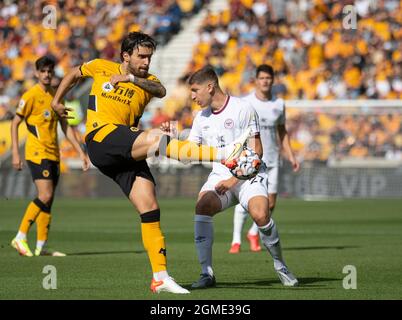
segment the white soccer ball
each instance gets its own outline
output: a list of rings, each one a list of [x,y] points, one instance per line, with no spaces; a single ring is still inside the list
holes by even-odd
[[[245,147],[244,149],[238,158],[233,160],[229,163],[226,163],[226,165],[229,169],[233,176],[241,180],[247,180],[256,176],[258,172],[262,162],[258,155],[250,147]]]

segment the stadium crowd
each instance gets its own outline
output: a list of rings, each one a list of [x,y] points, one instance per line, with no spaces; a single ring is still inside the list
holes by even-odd
[[[395,0],[372,1],[368,0],[347,1],[319,0],[312,1],[294,0],[287,1],[241,0],[231,0],[228,10],[218,13],[209,12],[198,33],[199,42],[194,48],[193,57],[177,88],[166,101],[165,110],[166,115],[178,120],[184,129],[191,125],[188,114],[197,111],[197,106],[192,103],[188,96],[183,96],[183,80],[192,72],[207,63],[215,67],[220,76],[221,85],[230,93],[237,96],[245,95],[252,90],[256,66],[265,63],[273,65],[277,73],[273,90],[276,95],[288,99],[402,99],[402,2]],[[402,159],[402,115],[398,108],[387,114],[379,116],[372,115],[326,114],[322,111],[313,113],[302,113],[295,110],[288,110],[289,129],[295,149],[300,160],[326,161],[330,158],[355,157],[385,157],[389,159]],[[355,4],[357,19],[356,28],[346,29],[343,24],[344,15],[343,8],[349,4]]]
[[[33,62],[39,57],[45,54],[52,54],[58,62],[56,76],[60,78],[72,67],[95,58],[115,59],[119,62],[119,47],[123,36],[128,32],[141,30],[155,37],[158,43],[163,45],[169,41],[171,37],[179,31],[183,20],[199,11],[207,1],[203,0],[102,0],[98,1],[92,0],[36,1],[22,0],[18,2],[8,0],[0,2],[0,119],[12,117],[15,108],[22,93],[34,83],[34,71]],[[46,20],[48,16],[42,12],[45,5],[54,5],[56,9],[57,29],[44,28],[42,23],[51,21]]]
[[[358,0],[354,1],[316,0],[229,0],[229,9],[218,13],[208,12],[199,31],[198,42],[193,51],[193,58],[175,89],[169,92],[162,108],[143,114],[142,123],[143,128],[155,127],[167,119],[178,120],[180,130],[191,127],[193,117],[198,108],[191,100],[186,89],[186,78],[190,73],[206,64],[214,66],[220,77],[221,86],[232,95],[241,96],[250,92],[256,65],[263,63],[272,64],[276,71],[274,93],[286,99],[402,99],[402,3],[398,0]],[[56,76],[60,78],[73,66],[97,57],[118,60],[119,42],[124,33],[140,29],[154,36],[160,44],[164,44],[180,30],[181,20],[199,11],[208,0],[145,0],[57,1],[57,30],[43,29],[41,23],[44,16],[41,8],[52,1],[26,1],[4,1],[0,5],[0,119],[11,119],[20,94],[34,83],[33,62],[40,55],[51,53],[58,61]],[[373,157],[401,158],[402,138],[401,111],[377,116],[372,115],[328,114],[321,112],[302,113],[296,110],[288,110],[288,126],[299,160],[325,161],[331,157]],[[345,29],[343,7],[354,3],[357,14],[357,28]]]
[[[321,0],[309,1],[297,1],[231,0],[229,9],[217,14],[209,13],[199,32],[199,44],[194,48],[193,60],[188,67],[188,74],[206,63],[214,66],[221,76],[222,85],[234,95],[241,95],[250,91],[250,81],[254,74],[255,66],[264,63],[273,65],[278,76],[276,90],[284,95],[285,99],[354,99],[359,98],[386,99],[402,97],[402,27],[402,7],[399,1],[393,0],[372,1],[368,0],[348,1]],[[342,10],[347,3],[356,3],[357,25],[351,29],[346,29],[344,24],[349,23]]]

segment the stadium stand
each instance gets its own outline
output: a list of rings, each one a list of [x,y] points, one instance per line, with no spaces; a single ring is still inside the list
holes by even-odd
[[[227,10],[216,14],[212,13],[208,14],[199,32],[199,42],[194,49],[194,59],[188,67],[188,74],[206,63],[213,65],[221,76],[223,85],[233,95],[240,95],[248,92],[250,88],[250,79],[257,64],[268,63],[274,66],[278,76],[278,81],[275,89],[287,99],[353,99],[358,98],[381,99],[394,99],[402,97],[402,81],[400,77],[402,64],[401,50],[402,46],[401,18],[402,8],[398,1],[357,1],[358,22],[356,29],[346,30],[342,24],[344,5],[353,1],[248,1],[232,0]],[[369,6],[367,10],[359,9],[362,5]],[[308,6],[302,9],[302,3]]]
[[[89,1],[24,1],[0,1],[0,121],[11,120],[21,94],[34,84],[34,61],[39,57],[45,54],[52,54],[57,60],[56,77],[61,78],[71,67],[95,58],[102,58],[119,60],[120,40],[126,32],[141,30],[154,36],[160,45],[164,45],[180,30],[182,21],[197,13],[208,0],[159,0],[155,1],[147,0],[142,1],[132,0],[117,1],[113,0]],[[57,30],[43,28],[42,23],[44,17],[43,8],[47,5],[55,5],[57,9]],[[10,132],[1,130],[1,139]],[[70,153],[62,151],[63,156],[72,157]],[[62,150],[65,144],[62,140]]]
[[[228,9],[217,13],[209,12],[199,31],[199,40],[193,51],[193,59],[189,64],[183,79],[192,72],[206,64],[212,65],[221,77],[221,84],[229,93],[239,96],[247,94],[251,90],[255,67],[263,62],[273,65],[277,75],[274,90],[277,96],[287,99],[318,99],[327,100],[350,99],[400,99],[402,95],[402,40],[402,7],[399,1],[374,1],[365,0],[355,1],[358,18],[357,29],[348,30],[342,27],[343,7],[354,1],[292,1],[230,0]],[[369,157],[401,158],[400,148],[402,115],[399,108],[380,115],[327,114],[322,110],[306,113],[288,109],[289,130],[299,159],[325,162],[331,157],[340,158],[349,156],[358,158]],[[182,114],[190,110],[195,112],[199,109],[185,96],[178,97],[176,91],[165,101],[165,111],[174,119],[179,120],[180,127],[187,127],[182,122]],[[177,92],[185,92],[179,84]]]
[[[5,1],[0,3],[0,60],[0,120],[9,110],[10,106],[15,106],[18,98],[24,90],[32,85],[34,76],[33,63],[40,55],[51,54],[55,56],[58,62],[56,76],[62,77],[71,67],[94,58],[119,59],[119,47],[122,36],[127,32],[141,30],[153,35],[157,39],[159,44],[166,44],[170,38],[180,30],[182,20],[198,12],[206,1],[202,0],[194,0],[122,1],[111,0],[101,1],[59,1],[57,15],[57,30],[43,28],[42,23],[44,16],[42,10],[44,6],[57,3],[55,1],[24,1]],[[2,103],[3,99],[9,99],[8,103]]]
[[[187,74],[206,64],[212,64],[220,76],[222,87],[231,94],[242,96],[251,90],[255,67],[262,63],[273,64],[277,74],[274,92],[286,99],[318,99],[327,100],[350,99],[402,99],[402,3],[396,0],[381,1],[288,0],[229,0],[227,9],[220,12],[208,11],[198,34],[198,41],[193,50],[193,57],[185,72],[163,103],[163,107],[143,115],[142,128],[157,127],[162,120],[176,119],[181,130],[191,127],[193,116],[199,109],[190,99],[186,85]],[[58,1],[65,14],[58,16],[58,30],[41,30],[42,7],[50,1],[36,1],[33,6],[30,1],[5,1],[0,4],[0,111],[0,120],[11,119],[20,94],[33,83],[33,60],[46,53],[52,54],[60,61],[55,74],[60,78],[72,66],[97,57],[118,60],[119,42],[124,33],[141,29],[155,36],[160,44],[165,44],[180,30],[181,22],[200,11],[209,1],[199,0],[117,1]],[[300,160],[324,162],[331,158],[354,157],[381,157],[387,159],[402,159],[402,121],[401,108],[377,114],[358,114],[326,112],[320,109],[309,112],[288,108],[288,127],[294,147]],[[355,3],[358,16],[357,29],[347,30],[342,27],[343,6]],[[62,156],[69,158],[75,156],[62,148]]]

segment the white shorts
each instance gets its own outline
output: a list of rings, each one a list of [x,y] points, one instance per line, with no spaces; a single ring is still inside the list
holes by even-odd
[[[246,210],[248,210],[248,203],[250,199],[256,196],[263,196],[267,197],[268,193],[268,176],[265,170],[259,173],[256,177],[249,180],[241,181],[233,188],[222,195],[219,195],[215,190],[215,186],[220,182],[229,178],[228,176],[219,175],[213,172],[209,175],[208,179],[201,189],[199,193],[206,191],[213,191],[217,195],[221,202],[222,207],[222,211],[226,209],[239,203]]]
[[[270,167],[266,169],[266,173],[268,177],[268,194],[277,194],[278,190],[278,174],[279,170],[278,167]]]

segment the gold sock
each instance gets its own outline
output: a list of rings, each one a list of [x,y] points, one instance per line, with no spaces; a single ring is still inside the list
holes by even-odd
[[[182,141],[175,139],[171,139],[168,143],[166,149],[166,157],[182,161],[210,161],[210,162],[219,160],[217,156],[217,149],[214,147],[203,145],[199,145],[194,142],[190,141]]]
[[[41,211],[36,220],[37,226],[37,240],[40,241],[46,241],[48,240],[48,236],[50,225],[51,219],[51,215],[52,214]]]
[[[159,219],[160,215],[159,209],[142,214],[141,215],[141,228],[143,244],[148,254],[152,269],[152,272],[155,273],[162,271],[166,271],[167,266],[166,253],[166,248],[164,238],[160,228],[160,223]]]
[[[37,202],[37,199],[33,200],[35,201],[31,201],[26,210],[23,218],[20,225],[19,230],[21,232],[25,234],[27,234],[31,226],[35,221],[41,210],[40,207],[34,202]]]

